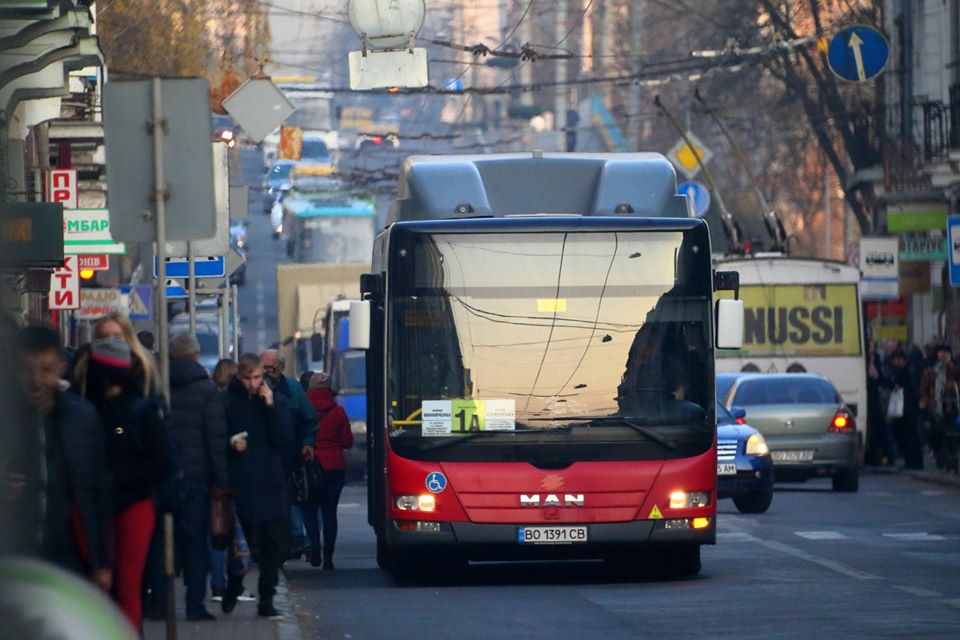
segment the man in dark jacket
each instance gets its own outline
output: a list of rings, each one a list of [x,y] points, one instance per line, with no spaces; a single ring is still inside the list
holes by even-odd
[[[18,335],[19,371],[29,410],[20,426],[23,449],[0,462],[5,488],[4,514],[16,514],[30,524],[31,534],[22,540],[20,551],[41,557],[53,563],[91,578],[104,590],[110,590],[112,579],[109,537],[110,520],[112,515],[111,482],[106,461],[104,429],[94,405],[79,397],[59,389],[67,365],[62,353],[59,335],[50,329],[29,326]]]
[[[260,573],[258,615],[275,619],[279,615],[272,605],[289,530],[289,505],[283,456],[295,443],[287,405],[283,397],[274,393],[264,381],[264,370],[259,357],[254,354],[244,354],[239,359],[237,376],[229,385],[226,395],[226,419],[230,442],[229,467],[231,482],[237,493],[236,500],[238,514],[247,537],[258,558]],[[242,577],[231,576],[222,603],[223,611],[230,613],[243,590]]]
[[[205,369],[199,363],[200,345],[192,334],[179,334],[170,341],[171,434],[178,448],[182,473],[180,488],[181,505],[177,517],[177,531],[183,556],[186,585],[186,614],[188,620],[211,620],[215,618],[205,609],[206,579],[210,569],[209,564],[208,537],[212,490],[219,488],[225,489],[229,485],[227,464],[228,446],[223,402],[218,390]]]
[[[260,356],[264,370],[266,382],[274,392],[284,398],[289,409],[292,422],[299,447],[293,446],[285,455],[285,464],[288,471],[295,469],[302,461],[307,462],[313,461],[317,427],[317,413],[307,397],[302,385],[297,380],[285,375],[285,359],[276,349],[269,349],[262,352]],[[306,552],[308,558],[313,554],[310,544],[310,539],[304,532],[310,531],[314,522],[319,523],[319,511],[317,505],[292,505],[290,511],[290,559],[296,559]]]

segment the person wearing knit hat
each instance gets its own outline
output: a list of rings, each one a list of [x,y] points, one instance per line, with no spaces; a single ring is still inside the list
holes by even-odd
[[[319,372],[313,374],[310,379],[309,386],[309,390],[320,389],[330,389],[330,375],[325,372]]]
[[[86,396],[97,408],[105,428],[107,443],[107,465],[113,479],[113,555],[116,559],[113,583],[113,595],[135,629],[140,630],[142,625],[142,603],[141,584],[151,538],[156,522],[154,491],[173,471],[175,466],[171,443],[158,401],[143,396],[142,388],[133,372],[131,346],[122,339],[107,337],[91,342],[83,389]]]
[[[311,549],[317,551],[310,556],[311,566],[322,566],[327,571],[335,569],[332,559],[337,535],[337,509],[345,478],[345,465],[344,451],[353,445],[353,437],[349,419],[342,406],[336,403],[331,385],[331,376],[325,372],[318,372],[311,377],[307,396],[318,414],[315,456],[324,471],[323,493],[320,504],[323,540],[321,562],[319,532],[307,530],[311,538]]]

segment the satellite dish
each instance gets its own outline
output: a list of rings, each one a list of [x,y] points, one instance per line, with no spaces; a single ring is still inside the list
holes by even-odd
[[[372,49],[393,49],[409,47],[411,43],[411,34],[417,34],[423,26],[425,15],[425,0],[349,0],[349,20],[356,34],[366,41],[366,46]]]

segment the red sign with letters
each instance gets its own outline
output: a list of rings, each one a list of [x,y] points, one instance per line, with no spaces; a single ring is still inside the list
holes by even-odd
[[[64,260],[64,267],[56,268],[50,278],[49,305],[50,310],[58,310],[76,309],[80,307],[79,294],[80,290],[77,257],[67,255]]]
[[[78,255],[78,268],[81,270],[89,270],[100,271],[109,269],[109,259],[107,254],[91,254],[89,255]]]
[[[77,171],[73,169],[51,169],[47,171],[46,180],[46,201],[55,203],[58,202],[62,203],[65,209],[78,209],[78,182]]]

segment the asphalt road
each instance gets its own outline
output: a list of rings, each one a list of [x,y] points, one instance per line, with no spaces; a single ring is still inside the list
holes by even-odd
[[[250,187],[247,235],[247,268],[245,284],[239,287],[240,324],[243,334],[243,350],[258,353],[280,340],[277,334],[276,283],[276,265],[284,261],[285,257],[281,240],[272,238],[268,213],[264,214],[261,184],[264,170],[261,152],[254,148],[242,148],[238,150],[238,165],[239,173],[233,177]]]
[[[668,637],[747,638],[960,638],[960,489],[921,482],[904,475],[865,475],[858,494],[831,493],[828,481],[779,486],[772,507],[765,515],[741,516],[729,500],[720,501],[717,546],[704,548],[702,573],[694,579],[670,582],[625,582],[609,578],[599,563],[472,564],[463,583],[455,586],[401,586],[375,566],[375,539],[366,523],[365,488],[348,486],[342,499],[335,573],[321,572],[300,561],[287,563],[285,575],[309,638],[525,638],[655,638]]]

